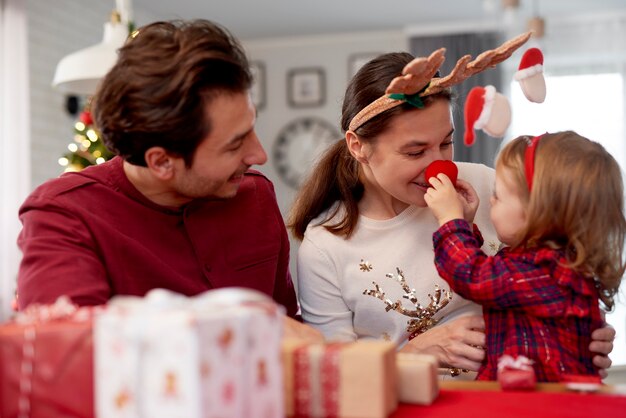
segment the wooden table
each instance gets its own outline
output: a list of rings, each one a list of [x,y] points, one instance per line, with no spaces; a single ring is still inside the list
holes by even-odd
[[[626,396],[617,394],[612,386],[605,385],[596,393],[581,393],[569,391],[563,384],[547,383],[538,384],[536,390],[528,392],[516,391],[501,391],[498,382],[444,381],[440,383],[440,394],[432,405],[424,406],[401,404],[391,418],[406,418],[411,417],[428,418],[432,417],[485,418],[504,418],[513,417],[536,418],[552,417],[609,418],[626,416]]]

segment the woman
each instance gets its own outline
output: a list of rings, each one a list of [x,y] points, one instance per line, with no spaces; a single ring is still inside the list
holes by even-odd
[[[392,53],[383,55],[365,64],[349,83],[344,99],[341,123],[346,138],[333,145],[321,159],[300,191],[290,215],[289,226],[296,237],[302,240],[298,255],[298,291],[304,321],[320,330],[328,340],[387,339],[395,342],[402,350],[434,354],[444,367],[477,370],[484,357],[484,323],[478,306],[455,295],[448,298],[448,285],[438,276],[433,261],[432,234],[437,228],[437,222],[426,206],[424,195],[428,187],[423,171],[432,161],[453,159],[453,124],[451,114],[451,94],[448,88],[422,98],[422,109],[408,103],[392,107],[363,122],[363,109],[384,95],[387,86],[414,57],[406,53]],[[472,184],[482,202],[489,202],[494,181],[493,169],[477,164],[457,163],[459,171],[458,189],[465,190],[467,182]],[[493,255],[501,245],[490,222],[488,204],[482,203],[474,220],[484,235],[483,251]],[[590,350],[607,354],[611,351],[614,332],[610,327],[594,332]],[[596,356],[593,361],[601,368],[610,367],[609,357]]]

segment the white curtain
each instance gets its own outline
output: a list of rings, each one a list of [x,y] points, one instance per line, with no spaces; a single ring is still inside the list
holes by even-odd
[[[502,91],[502,73],[499,66],[476,75],[459,85],[454,86],[456,97],[453,109],[453,118],[455,129],[454,139],[455,143],[454,150],[454,160],[481,163],[493,167],[495,156],[501,142],[497,139],[489,138],[483,131],[476,130],[476,145],[470,148],[463,145],[463,137],[465,132],[463,114],[463,105],[470,90],[476,86],[493,85],[498,91]],[[415,56],[427,56],[433,51],[442,47],[446,47],[446,59],[440,69],[442,76],[449,74],[454,67],[458,59],[467,54],[475,57],[484,51],[497,47],[502,41],[500,34],[494,31],[480,31],[426,36],[421,35],[411,37],[410,42],[411,53]]]
[[[0,320],[6,319],[11,313],[11,302],[14,296],[18,265],[21,256],[16,245],[16,239],[20,229],[20,225],[17,215],[18,208],[30,190],[30,127],[29,104],[27,17],[25,0],[0,0],[0,185],[0,313]]]
[[[588,68],[595,67],[619,66],[626,62],[626,14],[598,14],[559,19],[554,19],[546,22],[546,35],[542,42],[542,48],[545,52],[546,58],[550,58],[550,66],[556,69],[577,68],[585,73]]]

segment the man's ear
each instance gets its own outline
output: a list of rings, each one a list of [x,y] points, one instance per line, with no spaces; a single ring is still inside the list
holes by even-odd
[[[347,145],[348,149],[354,158],[359,162],[363,164],[368,164],[368,161],[366,153],[366,148],[362,141],[359,138],[357,134],[350,130],[345,132],[345,138]]]
[[[162,180],[170,180],[174,175],[175,169],[174,158],[162,147],[150,147],[145,153],[145,159],[147,167],[154,176]]]

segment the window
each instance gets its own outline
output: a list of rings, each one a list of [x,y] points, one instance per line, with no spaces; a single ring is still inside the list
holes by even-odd
[[[535,135],[548,131],[573,130],[585,137],[600,143],[613,155],[623,169],[626,168],[626,150],[624,124],[624,110],[623,79],[621,74],[615,73],[606,74],[561,76],[546,76],[547,91],[546,100],[543,104],[530,103],[524,96],[516,81],[511,87],[511,101],[513,112],[510,137],[513,138],[523,134],[531,134]]]
[[[573,130],[582,135],[601,144],[610,152],[620,165],[623,172],[626,172],[626,141],[625,128],[624,77],[619,73],[595,74],[559,76],[546,76],[547,92],[546,101],[540,105],[528,102],[515,81],[511,85],[511,101],[513,116],[509,138],[514,138],[523,134],[537,135],[547,131]],[[626,365],[626,285],[622,284],[616,300],[616,306],[613,312],[607,315],[607,320],[616,330],[617,334],[611,358],[614,365]]]

